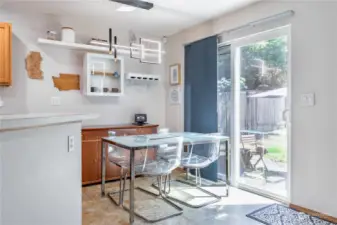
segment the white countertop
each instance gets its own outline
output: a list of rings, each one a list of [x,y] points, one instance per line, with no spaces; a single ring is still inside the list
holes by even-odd
[[[84,114],[62,113],[57,113],[59,114],[53,113],[34,113],[30,114],[16,114],[0,115],[0,131],[13,130],[44,126],[59,124],[63,123],[78,122],[85,120],[98,118],[100,116],[97,114]]]

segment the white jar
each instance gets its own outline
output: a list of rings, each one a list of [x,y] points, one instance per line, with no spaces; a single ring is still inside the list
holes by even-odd
[[[65,42],[69,42],[74,43],[75,41],[75,31],[70,27],[62,27],[62,41]]]

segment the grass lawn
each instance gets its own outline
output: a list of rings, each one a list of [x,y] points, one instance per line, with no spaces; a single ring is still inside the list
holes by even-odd
[[[270,159],[273,160],[280,162],[286,162],[287,160],[287,151],[283,147],[277,146],[273,146],[268,148],[267,149],[268,153],[265,156],[265,157]]]

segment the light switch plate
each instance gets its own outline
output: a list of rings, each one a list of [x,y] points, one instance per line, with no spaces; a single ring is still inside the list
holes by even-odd
[[[51,97],[51,105],[56,106],[57,106],[61,105],[61,101],[60,97]]]
[[[4,102],[1,97],[0,95],[0,107],[4,106]]]
[[[74,136],[68,136],[68,152],[71,152],[75,150],[75,140]]]
[[[315,105],[315,94],[313,93],[308,93],[306,94],[302,94],[301,97],[301,106],[306,107],[311,107]]]

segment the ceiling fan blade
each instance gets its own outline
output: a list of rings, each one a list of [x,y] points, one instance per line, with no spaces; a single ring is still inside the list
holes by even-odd
[[[109,1],[117,2],[123,4],[129,5],[135,7],[148,10],[152,9],[154,6],[154,4],[149,2],[138,0],[111,0]]]

